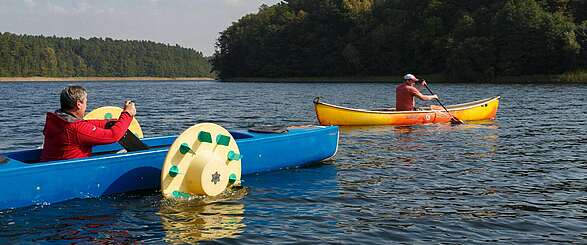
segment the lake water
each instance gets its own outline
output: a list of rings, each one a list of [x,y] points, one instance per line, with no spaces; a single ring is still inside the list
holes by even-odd
[[[198,241],[227,244],[320,243],[375,244],[402,243],[500,244],[509,243],[587,243],[587,84],[449,84],[429,83],[447,104],[466,102],[498,95],[502,97],[496,120],[458,125],[427,125],[408,127],[342,127],[339,148],[335,159],[308,167],[244,176],[244,189],[229,198],[205,203],[200,201],[180,205],[163,200],[159,191],[146,191],[93,199],[73,200],[52,205],[0,211],[0,244],[21,243],[193,243]],[[78,82],[90,91],[88,108],[110,105],[121,106],[124,99],[137,101],[138,117],[146,137],[176,134],[199,122],[215,122],[231,130],[263,125],[296,125],[317,124],[312,102],[313,96],[321,96],[323,101],[351,107],[368,108],[393,106],[395,83],[356,83],[227,83],[207,82]],[[58,92],[69,83],[0,83],[0,152],[39,147],[41,143],[45,112],[59,107]]]

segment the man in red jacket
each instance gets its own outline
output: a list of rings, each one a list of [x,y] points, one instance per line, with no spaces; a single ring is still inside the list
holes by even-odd
[[[414,75],[410,74],[406,74],[404,77],[404,82],[396,87],[396,111],[411,111],[415,110],[415,103],[414,96],[422,100],[427,101],[435,99],[439,99],[437,95],[424,95],[414,86],[417,81],[421,86],[426,86],[426,81],[422,80],[422,81],[418,80]]]
[[[47,112],[46,121],[43,133],[45,137],[40,161],[48,161],[68,159],[87,157],[91,156],[92,146],[113,143],[119,141],[124,135],[136,113],[136,109],[134,103],[130,101],[125,102],[124,109],[120,116],[110,128],[106,128],[106,123],[110,120],[83,120],[87,105],[87,92],[82,86],[69,86],[61,91],[60,100],[61,108],[54,112]]]

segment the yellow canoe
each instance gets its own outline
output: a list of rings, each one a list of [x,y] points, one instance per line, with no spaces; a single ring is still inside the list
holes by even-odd
[[[337,125],[341,126],[360,125],[408,125],[450,122],[451,116],[440,106],[421,107],[416,111],[395,111],[395,108],[373,110],[369,110],[349,108],[321,102],[319,97],[314,99],[315,112],[320,125]],[[467,103],[447,106],[448,111],[457,118],[464,121],[485,120],[494,120],[498,108],[500,96],[484,99]]]

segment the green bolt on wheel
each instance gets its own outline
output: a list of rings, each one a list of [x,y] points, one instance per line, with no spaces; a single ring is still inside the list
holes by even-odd
[[[172,194],[173,197],[177,198],[181,198],[188,199],[192,197],[192,195],[190,195],[190,194],[179,191],[173,191]]]
[[[172,166],[169,171],[169,175],[172,177],[174,177],[178,175],[179,173],[179,168],[176,166]]]
[[[235,160],[239,160],[241,159],[241,155],[231,150],[232,151],[229,151],[227,156],[228,160],[232,161]]]
[[[212,143],[212,138],[210,133],[205,131],[200,131],[200,133],[198,135],[198,139],[201,143],[202,142]]]
[[[219,134],[216,139],[217,144],[227,146],[230,144],[230,136],[226,136],[226,135]]]
[[[183,143],[181,144],[179,149],[180,153],[185,154],[190,151],[191,151],[191,149],[187,143]]]
[[[236,174],[232,173],[231,173],[229,177],[229,185],[230,185],[234,184],[237,180],[237,178]]]

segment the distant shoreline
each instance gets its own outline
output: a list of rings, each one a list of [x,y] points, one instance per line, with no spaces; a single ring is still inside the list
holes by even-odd
[[[587,71],[579,71],[560,74],[511,76],[503,76],[485,80],[453,82],[441,74],[415,74],[418,78],[426,80],[430,82],[453,83],[587,83]],[[302,83],[310,83],[314,82],[329,83],[396,83],[403,82],[402,75],[391,75],[387,76],[351,76],[329,77],[284,77],[280,78],[258,77],[238,77],[222,79],[219,81],[228,82],[266,82],[270,83],[279,82]]]
[[[390,75],[388,76],[359,76],[313,77],[283,77],[279,78],[261,77],[240,77],[228,78],[219,80],[225,82],[263,82],[274,83],[278,82],[301,83],[385,83],[389,82],[394,83],[402,82],[402,75]],[[0,77],[0,83],[5,82],[82,82],[87,81],[91,82],[96,81],[213,81],[218,79],[207,77]],[[570,73],[547,75],[506,76],[494,78],[490,80],[482,80],[474,81],[474,83],[571,83],[587,83],[587,71],[579,71]],[[439,82],[443,83],[452,82],[444,76],[440,74],[424,74],[420,75],[416,74],[418,78],[426,80],[430,82]],[[457,83],[471,83],[471,81],[463,81]]]
[[[66,82],[70,81],[74,82],[89,81],[192,81],[201,80],[208,81],[215,80],[214,78],[204,77],[0,77],[0,82]]]

